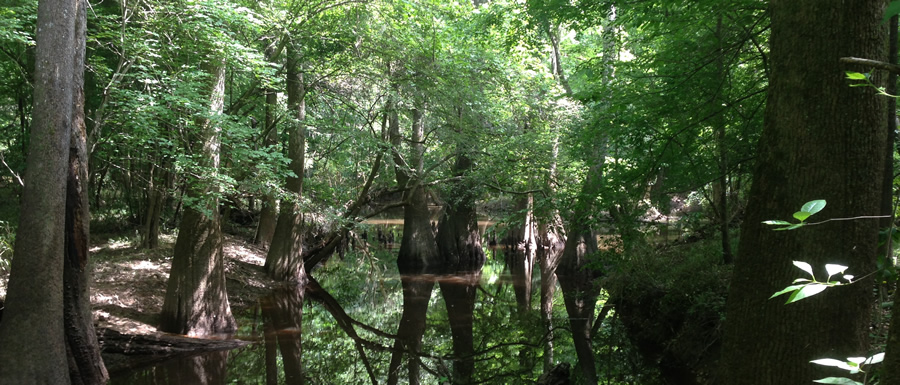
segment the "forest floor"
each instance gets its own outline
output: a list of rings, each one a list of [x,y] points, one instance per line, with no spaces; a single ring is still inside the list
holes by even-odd
[[[175,240],[173,236],[161,236],[159,249],[143,250],[136,247],[134,242],[112,238],[98,237],[91,250],[94,266],[93,283],[91,287],[91,300],[93,307],[95,323],[98,328],[109,328],[124,334],[154,334],[164,300]],[[274,284],[263,272],[266,250],[226,235],[224,241],[225,262],[228,299],[234,313],[255,305],[260,297],[268,293]]]
[[[137,247],[133,239],[100,234],[93,237],[91,252],[92,263],[94,267],[91,295],[95,325],[99,328],[108,328],[123,334],[154,334],[165,296],[175,239],[172,235],[161,235],[159,248],[154,250],[144,250]],[[275,283],[263,273],[266,250],[226,234],[224,241],[224,248],[228,297],[233,312],[238,312],[256,305],[258,299],[268,293]],[[5,299],[9,271],[0,268],[0,300]]]

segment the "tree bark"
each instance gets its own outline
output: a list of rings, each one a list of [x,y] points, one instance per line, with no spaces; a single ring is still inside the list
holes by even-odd
[[[880,23],[885,1],[792,0],[770,2],[772,22],[770,63],[772,67],[764,128],[760,138],[758,159],[727,304],[721,382],[731,384],[802,384],[833,375],[847,375],[808,362],[823,357],[841,359],[865,354],[872,305],[871,280],[862,280],[786,306],[782,300],[767,298],[804,274],[791,264],[792,259],[811,263],[819,278],[826,276],[823,268],[826,263],[846,265],[859,276],[875,270],[878,222],[874,220],[836,221],[792,231],[773,231],[761,221],[787,218],[808,200],[825,199],[828,205],[818,218],[842,218],[879,213],[885,148],[885,100],[869,88],[848,86],[839,58],[853,56],[883,60],[887,30]]]
[[[301,258],[302,246],[302,215],[298,200],[302,196],[305,155],[305,88],[303,82],[303,76],[300,71],[299,54],[294,42],[288,42],[288,52],[287,77],[288,107],[293,116],[289,124],[288,156],[290,160],[290,169],[295,175],[287,178],[286,189],[295,196],[291,199],[282,201],[271,245],[267,254],[265,266],[267,272],[273,279],[303,283],[306,278],[303,259]]]
[[[269,247],[275,231],[277,216],[277,208],[276,199],[270,194],[266,194],[263,198],[263,203],[256,235],[253,243],[265,247]],[[275,121],[275,111],[277,107],[277,94],[273,88],[266,88],[265,92],[266,96],[265,101],[265,121],[262,132],[264,137],[263,144],[266,147],[271,147],[277,145],[277,131]],[[274,44],[266,50],[267,59],[271,61],[274,54]]]
[[[398,187],[409,187],[404,194],[404,230],[397,261],[403,290],[403,309],[392,356],[389,366],[388,385],[395,385],[399,379],[399,369],[403,362],[403,355],[407,356],[409,384],[419,384],[419,368],[417,355],[426,326],[425,322],[428,304],[434,285],[434,280],[422,279],[421,274],[434,273],[441,267],[441,263],[434,234],[431,227],[425,187],[421,185],[424,162],[424,129],[423,112],[419,107],[413,111],[412,134],[410,141],[410,164],[405,164],[400,151],[402,139],[400,135],[398,114],[393,103],[389,103],[390,116],[389,121],[389,131],[395,163],[395,170]]]
[[[74,53],[80,51],[78,33],[83,33],[76,19],[85,3],[79,0],[41,0],[38,5],[33,118],[21,206],[20,222],[15,243],[8,290],[0,333],[0,356],[0,378],[10,384],[68,384],[70,380],[66,335],[64,331],[64,288],[65,232],[67,175],[77,84],[76,73],[82,72]]]
[[[229,306],[226,289],[221,224],[221,216],[218,209],[218,199],[209,196],[215,196],[215,186],[204,186],[201,181],[194,180],[189,183],[186,194],[197,201],[193,204],[185,207],[175,246],[171,270],[161,316],[160,331],[196,336],[230,333],[236,329],[236,323]],[[217,170],[219,165],[220,128],[208,115],[196,121],[202,148],[200,156],[201,167]],[[216,115],[222,112],[224,100],[225,59],[212,59],[208,64],[211,80],[209,92],[210,102],[209,114]]]
[[[73,384],[83,384],[88,385],[105,383],[109,377],[100,354],[100,348],[94,328],[90,299],[91,266],[89,262],[90,217],[88,195],[88,158],[84,112],[84,69],[86,26],[86,6],[82,2],[78,9],[76,25],[75,61],[73,74],[74,78],[73,87],[72,128],[69,153],[69,162],[66,193],[64,282],[64,319],[69,365],[70,378]]]

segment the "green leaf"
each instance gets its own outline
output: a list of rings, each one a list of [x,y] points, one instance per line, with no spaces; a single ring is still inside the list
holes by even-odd
[[[844,361],[828,358],[823,359],[819,359],[810,361],[810,363],[826,366],[831,366],[846,370],[855,370],[856,368],[849,365]]]
[[[811,265],[805,262],[801,261],[793,261],[793,264],[797,267],[806,272],[814,278],[814,274]]]
[[[828,384],[853,385],[862,385],[864,384],[847,378],[839,377],[829,377],[818,380],[814,380],[815,383]]]
[[[838,273],[842,273],[849,267],[835,264],[826,264],[825,267],[828,274],[830,276],[834,275]]]
[[[808,297],[818,294],[825,290],[829,286],[825,285],[814,284],[810,284],[805,286],[791,295],[785,304],[796,302]]]
[[[846,79],[855,80],[866,80],[867,78],[864,74],[856,72],[847,71],[846,74]]]
[[[768,220],[762,222],[763,224],[772,225],[791,225],[791,223],[786,221],[780,220]]]
[[[867,365],[875,364],[880,363],[884,360],[884,357],[885,353],[879,353],[874,355],[865,361],[864,364]]]
[[[797,219],[802,222],[806,220],[811,214],[810,212],[804,211],[798,211],[793,214],[793,217]]]
[[[769,297],[769,299],[771,299],[781,295],[784,294],[794,291],[796,291],[800,289],[806,285],[792,285],[794,286],[789,286],[782,290],[776,293]]]
[[[895,15],[900,14],[900,1],[895,0],[890,3],[886,9],[882,22],[883,23],[887,22],[889,19]]]
[[[807,212],[811,215],[815,214],[822,210],[826,205],[826,200],[814,200],[808,202],[804,204],[801,210]]]

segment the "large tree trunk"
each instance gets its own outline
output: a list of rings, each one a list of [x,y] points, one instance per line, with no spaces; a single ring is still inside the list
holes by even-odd
[[[268,274],[275,279],[303,283],[306,276],[303,259],[301,258],[302,246],[302,215],[298,201],[302,193],[303,183],[305,155],[305,90],[302,74],[299,70],[299,53],[292,41],[288,44],[287,85],[289,109],[293,115],[288,123],[289,132],[288,156],[290,160],[290,169],[295,175],[287,179],[286,188],[291,194],[296,194],[293,199],[282,201],[271,245],[266,258],[265,268]]]
[[[67,340],[64,331],[64,275],[67,172],[70,150],[72,120],[78,86],[75,74],[83,71],[73,53],[80,50],[78,33],[84,33],[76,21],[85,3],[79,0],[41,0],[38,5],[33,117],[19,226],[15,244],[8,290],[0,333],[0,379],[9,384],[68,384],[70,376],[67,355]]]
[[[100,348],[94,328],[90,299],[91,266],[89,262],[90,217],[88,198],[88,160],[84,114],[83,70],[77,70],[84,68],[86,29],[86,8],[82,3],[77,12],[75,55],[74,88],[72,118],[72,126],[66,194],[64,285],[64,315],[70,377],[73,384],[101,384],[106,382],[109,377],[100,354]]]
[[[409,384],[419,384],[419,368],[417,355],[426,326],[425,322],[428,304],[434,285],[433,279],[422,279],[421,274],[436,272],[441,264],[436,242],[431,226],[426,192],[421,183],[424,161],[424,128],[423,115],[421,109],[415,109],[413,113],[410,164],[405,166],[400,155],[401,139],[399,128],[399,117],[396,110],[390,112],[389,125],[390,137],[394,153],[396,178],[399,186],[410,188],[403,194],[405,199],[403,237],[397,260],[403,291],[403,311],[389,368],[388,385],[397,384],[399,377],[399,369],[403,362],[403,355],[407,356]],[[391,102],[389,110],[395,106]]]
[[[212,186],[202,186],[199,181],[193,181],[187,189],[187,195],[196,200],[194,204],[185,208],[175,246],[171,270],[161,316],[160,331],[197,336],[234,332],[236,323],[231,313],[226,290],[221,224],[221,216],[218,209],[218,199],[209,197]],[[201,165],[216,170],[219,164],[219,127],[208,117],[198,118],[199,138],[202,142]],[[211,76],[209,114],[221,114],[224,98],[225,62],[221,59],[214,59],[208,64]]]
[[[883,60],[886,30],[880,22],[886,1],[793,0],[771,2],[772,25],[770,62],[772,67],[764,129],[759,144],[758,167],[754,176],[728,299],[722,361],[722,384],[804,384],[836,373],[808,361],[825,357],[840,359],[865,355],[872,303],[871,280],[864,280],[786,306],[782,300],[767,298],[804,274],[791,264],[792,259],[811,263],[819,278],[825,277],[825,263],[849,265],[849,273],[864,274],[875,270],[878,220],[836,221],[792,231],[773,231],[761,221],[789,218],[805,201],[825,198],[828,204],[819,219],[874,215],[879,212],[886,136],[884,113],[885,101],[870,88],[850,87],[844,77],[844,70],[866,71],[866,68],[842,68],[838,60],[845,55]]]
[[[474,190],[470,184],[465,181],[454,181],[450,191],[451,196],[447,197],[447,204],[438,229],[437,242],[438,249],[445,264],[444,272],[454,278],[440,280],[439,285],[445,301],[450,323],[454,356],[452,384],[468,384],[472,383],[475,368],[473,330],[476,289],[480,282],[481,268],[486,260],[480,241],[475,202],[477,197],[472,194]],[[473,165],[465,153],[459,153],[454,168],[456,176],[463,176]]]

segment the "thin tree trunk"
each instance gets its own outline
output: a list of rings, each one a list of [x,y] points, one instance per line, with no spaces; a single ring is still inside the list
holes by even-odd
[[[66,192],[64,286],[64,316],[70,378],[73,384],[82,384],[89,385],[105,383],[109,377],[100,354],[100,348],[94,328],[90,299],[91,266],[89,262],[89,228],[90,218],[88,198],[88,160],[84,114],[83,70],[84,66],[86,30],[86,10],[85,3],[80,4],[77,15],[74,71],[71,139],[69,153],[69,167]]]
[[[256,235],[253,243],[265,247],[269,246],[275,231],[277,219],[277,205],[275,197],[270,194],[266,194],[263,198],[263,203]],[[277,94],[274,89],[266,88],[265,111],[265,121],[262,130],[264,136],[263,145],[268,148],[277,145],[277,131],[275,123],[275,111],[277,107]],[[268,60],[271,60],[274,53],[274,48],[270,47],[266,52]]]
[[[304,171],[306,137],[305,122],[305,88],[303,82],[303,76],[300,71],[299,54],[294,42],[288,42],[288,52],[287,77],[288,107],[293,115],[289,125],[288,156],[290,160],[290,169],[296,175],[287,179],[286,189],[295,196],[288,201],[282,201],[271,245],[267,254],[265,266],[267,273],[275,279],[303,283],[306,277],[302,255],[302,215],[298,201],[302,195]]]

